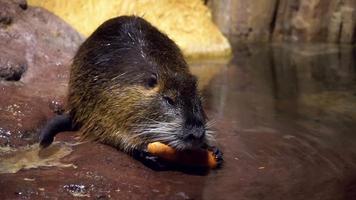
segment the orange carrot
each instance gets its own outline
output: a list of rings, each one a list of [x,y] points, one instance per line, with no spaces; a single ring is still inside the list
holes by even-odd
[[[198,150],[190,150],[178,151],[167,145],[159,142],[155,142],[148,144],[147,148],[148,152],[165,160],[170,162],[177,163],[185,165],[195,166],[208,167],[212,169],[217,167],[217,161],[213,153],[213,152],[204,149]]]

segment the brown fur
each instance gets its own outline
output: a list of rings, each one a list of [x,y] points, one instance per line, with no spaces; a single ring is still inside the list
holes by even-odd
[[[69,82],[68,110],[75,126],[79,128],[83,139],[95,140],[106,143],[128,152],[135,149],[143,149],[148,143],[155,142],[155,139],[162,140],[161,142],[176,144],[179,147],[183,145],[183,139],[188,131],[196,131],[197,135],[206,129],[205,114],[201,106],[200,98],[196,89],[196,78],[190,74],[188,67],[179,49],[173,41],[149,24],[149,23],[138,17],[121,17],[110,20],[102,25],[88,38],[80,48],[74,59],[71,69],[70,82]],[[174,124],[166,129],[172,132],[172,136],[159,134],[158,136],[153,133],[139,134],[150,129],[152,125],[157,126],[157,122]],[[157,85],[151,87],[152,74],[157,76]],[[208,144],[208,137],[199,139],[199,144]],[[182,140],[181,144],[173,140]],[[177,127],[177,132],[171,126]]]

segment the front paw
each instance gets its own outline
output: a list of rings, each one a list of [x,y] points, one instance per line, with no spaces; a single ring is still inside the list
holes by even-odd
[[[168,170],[169,168],[168,164],[163,161],[157,156],[155,156],[151,154],[145,150],[136,150],[134,153],[134,157],[138,160],[140,161],[146,166],[152,169],[157,171],[161,171]]]

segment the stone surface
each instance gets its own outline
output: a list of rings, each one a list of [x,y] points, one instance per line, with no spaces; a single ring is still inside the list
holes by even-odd
[[[51,102],[61,102],[65,99],[69,67],[70,61],[80,43],[84,40],[79,34],[62,20],[42,8],[35,8],[28,6],[25,1],[16,1],[0,0],[0,100],[1,104],[0,109],[0,124],[2,124],[0,131],[0,144],[9,144],[16,145],[27,144],[35,142],[38,138],[34,134],[38,128],[39,124],[54,112],[50,109]],[[34,117],[27,114],[33,114],[38,117],[39,121],[34,122]],[[15,140],[22,137],[22,140]]]
[[[235,1],[229,0],[212,0],[208,2],[213,11],[213,18],[224,33],[229,35],[233,35],[243,42],[263,42],[267,41],[280,42],[320,42],[343,43],[355,43],[356,39],[356,1],[352,0],[302,0],[298,1],[290,0],[273,0],[269,1],[247,0],[239,0]]]
[[[247,42],[253,42],[257,40],[267,42],[270,38],[270,34],[271,24],[273,20],[274,14],[276,7],[277,0],[262,1],[258,0],[237,0],[239,1],[231,0],[214,0],[209,2],[210,7],[212,8],[214,20],[222,31],[226,34],[233,35],[238,38],[242,41]]]

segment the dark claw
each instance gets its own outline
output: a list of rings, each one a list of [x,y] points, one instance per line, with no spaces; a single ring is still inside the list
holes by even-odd
[[[140,161],[146,166],[152,169],[157,171],[161,171],[168,170],[169,168],[168,163],[163,162],[159,157],[155,156],[144,150],[136,150],[133,155],[136,159]]]

